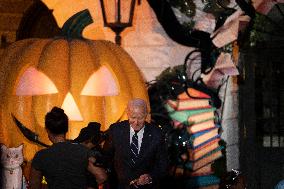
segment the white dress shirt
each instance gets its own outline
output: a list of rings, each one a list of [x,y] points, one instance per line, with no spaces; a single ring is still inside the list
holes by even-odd
[[[137,134],[138,136],[138,153],[139,155],[141,145],[142,143],[143,136],[144,132],[144,128],[145,126],[141,129],[140,130]],[[132,141],[132,138],[135,133],[134,129],[131,127],[130,128],[130,145]]]

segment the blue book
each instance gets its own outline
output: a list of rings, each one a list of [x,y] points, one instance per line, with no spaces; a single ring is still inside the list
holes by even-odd
[[[221,135],[218,134],[217,136],[211,138],[206,141],[203,141],[205,142],[198,144],[200,145],[192,146],[194,145],[189,145],[188,148],[195,150],[195,149],[200,148],[205,145],[214,140],[218,138],[221,138]]]
[[[214,128],[210,129],[195,133],[190,135],[189,140],[188,147],[194,149],[199,147],[219,137],[220,137],[219,132],[220,125],[216,125]]]
[[[204,175],[206,176],[202,176],[192,177],[190,178],[185,181],[186,185],[185,189],[191,189],[195,188],[208,186],[213,185],[219,184],[220,182],[220,178],[216,177],[218,176],[212,175]]]
[[[182,130],[182,131],[178,137],[177,140],[177,144],[175,145],[181,145],[190,149],[196,149],[218,138],[220,138],[220,135],[218,134],[218,130],[220,127],[219,125],[215,125],[217,126],[212,129],[207,130],[193,134],[189,134],[186,129]]]

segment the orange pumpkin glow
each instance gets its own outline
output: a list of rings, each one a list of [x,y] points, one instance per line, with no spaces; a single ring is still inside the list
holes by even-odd
[[[46,143],[50,143],[44,128],[44,116],[54,106],[62,107],[68,115],[70,119],[70,125],[67,137],[72,139],[77,136],[81,128],[86,126],[91,121],[96,121],[102,124],[101,130],[106,130],[110,124],[120,120],[126,119],[125,109],[128,100],[134,97],[138,97],[144,99],[148,102],[148,97],[143,78],[137,66],[130,56],[120,47],[108,41],[96,41],[80,39],[53,38],[55,39],[30,39],[19,41],[9,46],[0,64],[0,91],[1,95],[0,102],[1,106],[0,113],[0,142],[4,143],[9,146],[17,146],[24,142],[24,155],[27,160],[31,160],[36,151],[39,150],[39,146],[32,143],[25,138],[13,121],[11,115],[12,114],[28,128],[35,132],[39,135],[40,140]]]

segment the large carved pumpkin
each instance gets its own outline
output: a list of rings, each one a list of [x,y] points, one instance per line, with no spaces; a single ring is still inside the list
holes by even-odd
[[[91,121],[96,121],[102,124],[101,130],[106,130],[111,123],[126,119],[125,108],[129,99],[136,97],[144,99],[148,102],[148,98],[147,93],[143,79],[139,70],[130,56],[120,47],[108,41],[95,41],[84,39],[80,39],[59,37],[51,39],[29,39],[16,42],[6,50],[0,66],[0,91],[1,95],[0,102],[1,106],[0,123],[0,142],[4,143],[9,146],[16,146],[21,143],[25,143],[24,155],[27,160],[31,160],[35,152],[39,150],[39,146],[27,140],[16,126],[11,116],[11,113],[28,128],[38,134],[41,141],[50,144],[44,126],[44,116],[54,106],[62,107],[69,117],[69,130],[67,137],[72,139],[77,136],[81,128],[86,126]]]

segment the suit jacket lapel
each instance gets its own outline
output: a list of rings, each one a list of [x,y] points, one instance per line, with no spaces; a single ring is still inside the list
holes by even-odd
[[[130,134],[129,123],[127,122],[126,126],[125,124],[122,130],[122,137],[121,135],[122,140],[122,144],[121,144],[124,156],[127,161],[131,160],[130,159]]]
[[[140,150],[136,164],[138,164],[142,161],[145,154],[147,154],[147,148],[149,148],[152,138],[152,136],[150,131],[151,127],[150,129],[151,126],[148,125],[148,126],[145,125],[143,137],[141,145]]]

